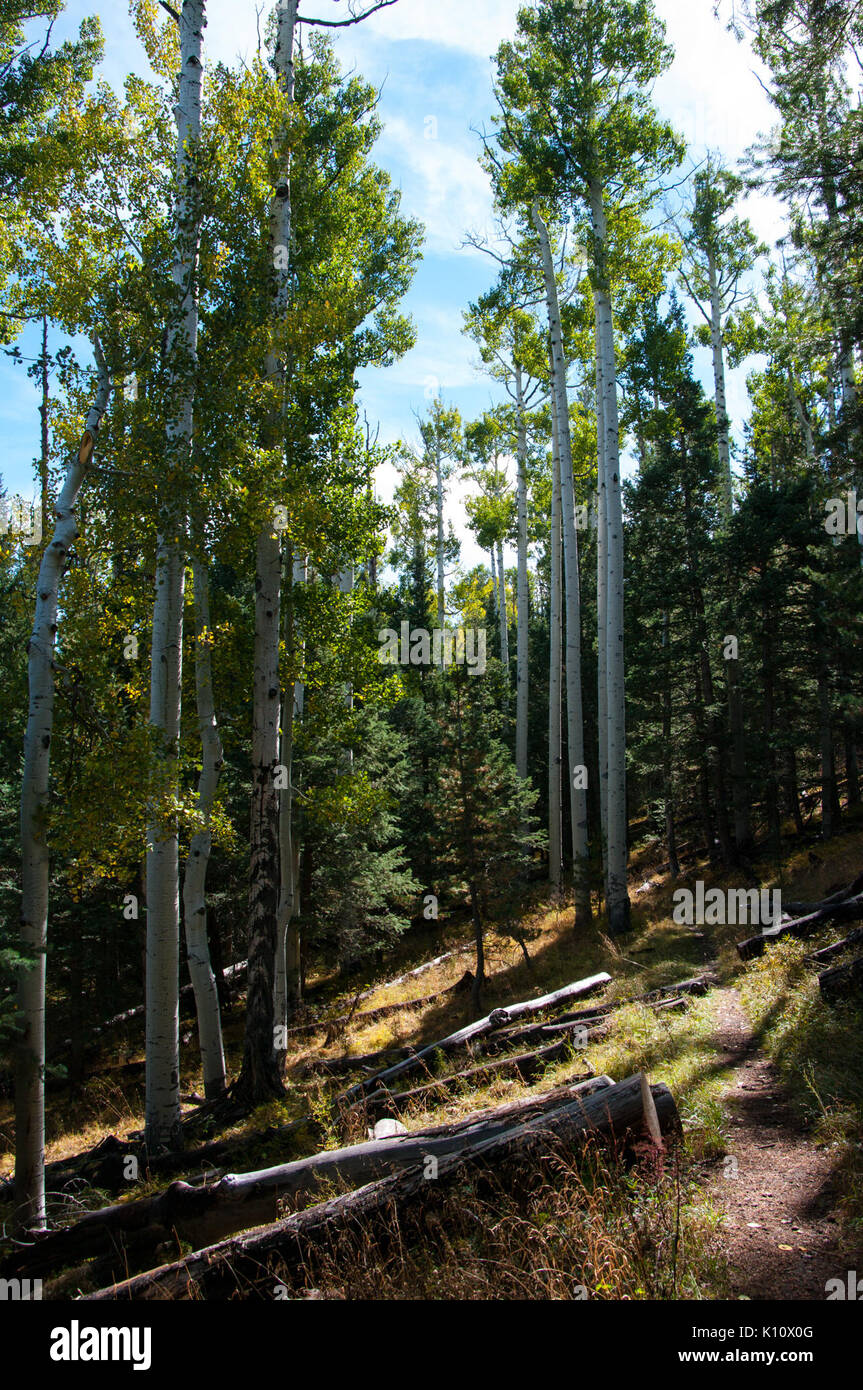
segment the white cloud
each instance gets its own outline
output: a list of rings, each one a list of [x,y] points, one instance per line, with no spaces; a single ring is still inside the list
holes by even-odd
[[[380,38],[386,42],[409,41],[431,43],[458,50],[484,58],[495,51],[497,44],[514,31],[519,0],[468,0],[402,0],[372,16],[361,27],[365,37]],[[320,17],[329,17],[323,11],[324,0],[319,0],[318,7],[314,12]],[[311,12],[312,0],[306,7]]]
[[[450,253],[457,249],[469,228],[486,229],[492,218],[492,196],[488,177],[478,163],[478,141],[467,149],[442,139],[426,139],[422,130],[403,118],[395,116],[387,122],[377,148],[377,157],[394,169],[402,184],[405,210],[420,218],[428,229],[427,244],[428,250]]]

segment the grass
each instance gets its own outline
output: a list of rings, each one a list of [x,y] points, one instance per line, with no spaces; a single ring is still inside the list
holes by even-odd
[[[784,941],[753,962],[741,963],[733,947],[741,928],[711,927],[710,935],[672,922],[672,892],[700,877],[712,886],[742,886],[741,873],[721,875],[702,862],[675,883],[651,867],[649,845],[633,854],[633,930],[623,946],[609,939],[599,917],[590,936],[575,936],[572,912],[538,893],[529,906],[530,964],[514,941],[488,932],[486,1010],[539,994],[605,969],[613,983],[587,1002],[620,1002],[606,1035],[583,1051],[550,1065],[531,1085],[502,1073],[479,1085],[462,1084],[451,1096],[418,1101],[400,1117],[410,1130],[440,1124],[565,1083],[589,1069],[620,1079],[641,1069],[671,1087],[684,1123],[685,1138],[672,1173],[614,1165],[600,1175],[597,1155],[586,1168],[559,1153],[528,1191],[481,1188],[436,1197],[438,1225],[395,1261],[390,1253],[366,1268],[361,1260],[324,1271],[331,1297],[508,1297],[573,1298],[582,1284],[593,1298],[723,1297],[725,1288],[718,1213],[705,1195],[704,1180],[727,1149],[722,1093],[732,1074],[717,1061],[713,997],[692,998],[684,1012],[657,1013],[633,997],[703,971],[705,958],[715,953],[720,983],[737,986],[759,1042],[776,1063],[814,1142],[836,1145],[842,1181],[841,1216],[847,1235],[858,1243],[863,1227],[863,1032],[859,1008],[827,1009],[820,1005],[815,972],[804,962],[806,952],[843,934],[845,927],[829,928],[806,943]],[[463,1025],[470,1017],[469,995],[450,991],[473,962],[470,953],[462,953],[389,989],[379,984],[356,1011],[400,1003],[406,1008],[376,1021],[353,1020],[327,1049],[323,1033],[295,1038],[288,1059],[288,1097],[261,1108],[222,1136],[243,1144],[242,1170],[261,1167],[365,1137],[365,1116],[356,1111],[347,1122],[333,1111],[332,1097],[346,1083],[302,1075],[308,1060],[427,1043]],[[94,1064],[102,1070],[82,1087],[48,1093],[48,1160],[80,1152],[112,1134],[142,1127],[142,1086],[119,1068],[143,1057],[139,1036],[126,1043],[116,1039]],[[760,886],[781,886],[786,898],[818,899],[857,876],[863,845],[863,831],[855,828],[826,845],[796,847]],[[460,1056],[432,1058],[428,1076],[414,1075],[406,1083],[410,1088],[483,1061]],[[242,1052],[242,1011],[234,1008],[226,1019],[225,1038],[229,1067],[236,1071]],[[182,1090],[202,1089],[194,1037],[182,1051]],[[462,944],[455,924],[419,947],[427,957]],[[360,986],[328,998],[326,1016],[349,1012]],[[289,1124],[309,1112],[310,1124],[284,1138],[261,1132]],[[11,1105],[0,1104],[0,1139],[11,1145]],[[168,1185],[168,1179],[128,1193],[135,1197]],[[98,1205],[104,1194],[83,1192],[81,1203]],[[393,975],[418,962],[407,957],[390,969]],[[441,997],[411,1009],[411,1003],[434,993]],[[0,1157],[0,1170],[11,1167],[11,1150]]]

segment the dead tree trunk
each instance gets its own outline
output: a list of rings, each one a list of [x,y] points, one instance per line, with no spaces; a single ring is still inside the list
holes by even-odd
[[[844,1000],[860,996],[863,992],[863,957],[859,957],[852,961],[836,966],[823,972],[818,980],[821,997],[824,1002],[832,1005]]]
[[[269,1187],[265,1174],[248,1174],[241,1180],[250,1196],[232,1210],[232,1219],[248,1226],[250,1213],[274,1208],[277,1192],[296,1191],[300,1171],[366,1185],[254,1232],[213,1245],[175,1263],[119,1283],[90,1296],[91,1301],[121,1301],[127,1299],[225,1298],[267,1276],[269,1258],[278,1260],[279,1281],[305,1280],[310,1262],[344,1232],[361,1225],[364,1238],[373,1240],[388,1233],[394,1215],[429,1196],[429,1182],[448,1185],[476,1166],[534,1165],[554,1142],[581,1149],[593,1139],[619,1143],[638,1133],[658,1145],[680,1126],[674,1099],[665,1086],[650,1086],[643,1072],[588,1097],[578,1096],[522,1121],[486,1122],[448,1134],[407,1135],[323,1154],[277,1170],[279,1186]],[[219,1209],[215,1204],[202,1219],[217,1229]],[[367,1180],[383,1168],[392,1174],[372,1182]],[[199,1201],[204,1194],[190,1190]]]

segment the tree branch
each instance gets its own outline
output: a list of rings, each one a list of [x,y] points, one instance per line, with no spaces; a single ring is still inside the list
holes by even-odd
[[[298,22],[311,26],[328,27],[348,27],[363,21],[378,11],[398,2],[395,0],[378,0],[370,8],[361,14],[351,16],[350,18],[338,21],[313,18],[308,18],[298,15]]]

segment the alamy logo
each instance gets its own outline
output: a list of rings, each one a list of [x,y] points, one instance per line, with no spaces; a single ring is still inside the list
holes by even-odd
[[[673,895],[674,908],[671,920],[680,925],[752,925],[769,926],[781,922],[781,890],[735,889],[725,890],[717,888],[705,889],[705,882],[698,880],[695,886],[695,893],[685,888],[676,889]]]
[[[827,1295],[827,1301],[835,1300],[848,1301],[863,1301],[863,1278],[858,1280],[856,1270],[847,1272],[846,1281],[838,1277],[827,1280],[824,1288]]]
[[[830,498],[825,505],[827,515],[823,524],[828,536],[845,536],[857,534],[863,538],[863,498],[858,501],[856,491],[851,490],[846,494],[846,498]]]
[[[150,1370],[152,1333],[151,1328],[81,1327],[77,1320],[72,1320],[71,1327],[55,1327],[51,1333],[50,1359],[57,1362],[131,1362],[135,1371]]]
[[[433,665],[438,666],[466,665],[470,675],[483,675],[486,669],[486,629],[459,628],[454,631],[435,628],[431,634],[425,629],[411,629],[409,622],[403,621],[399,633],[392,629],[379,630],[379,659],[382,664],[425,666]]]
[[[11,1279],[0,1279],[0,1301],[38,1301],[42,1299],[42,1279],[25,1279],[13,1278]]]

